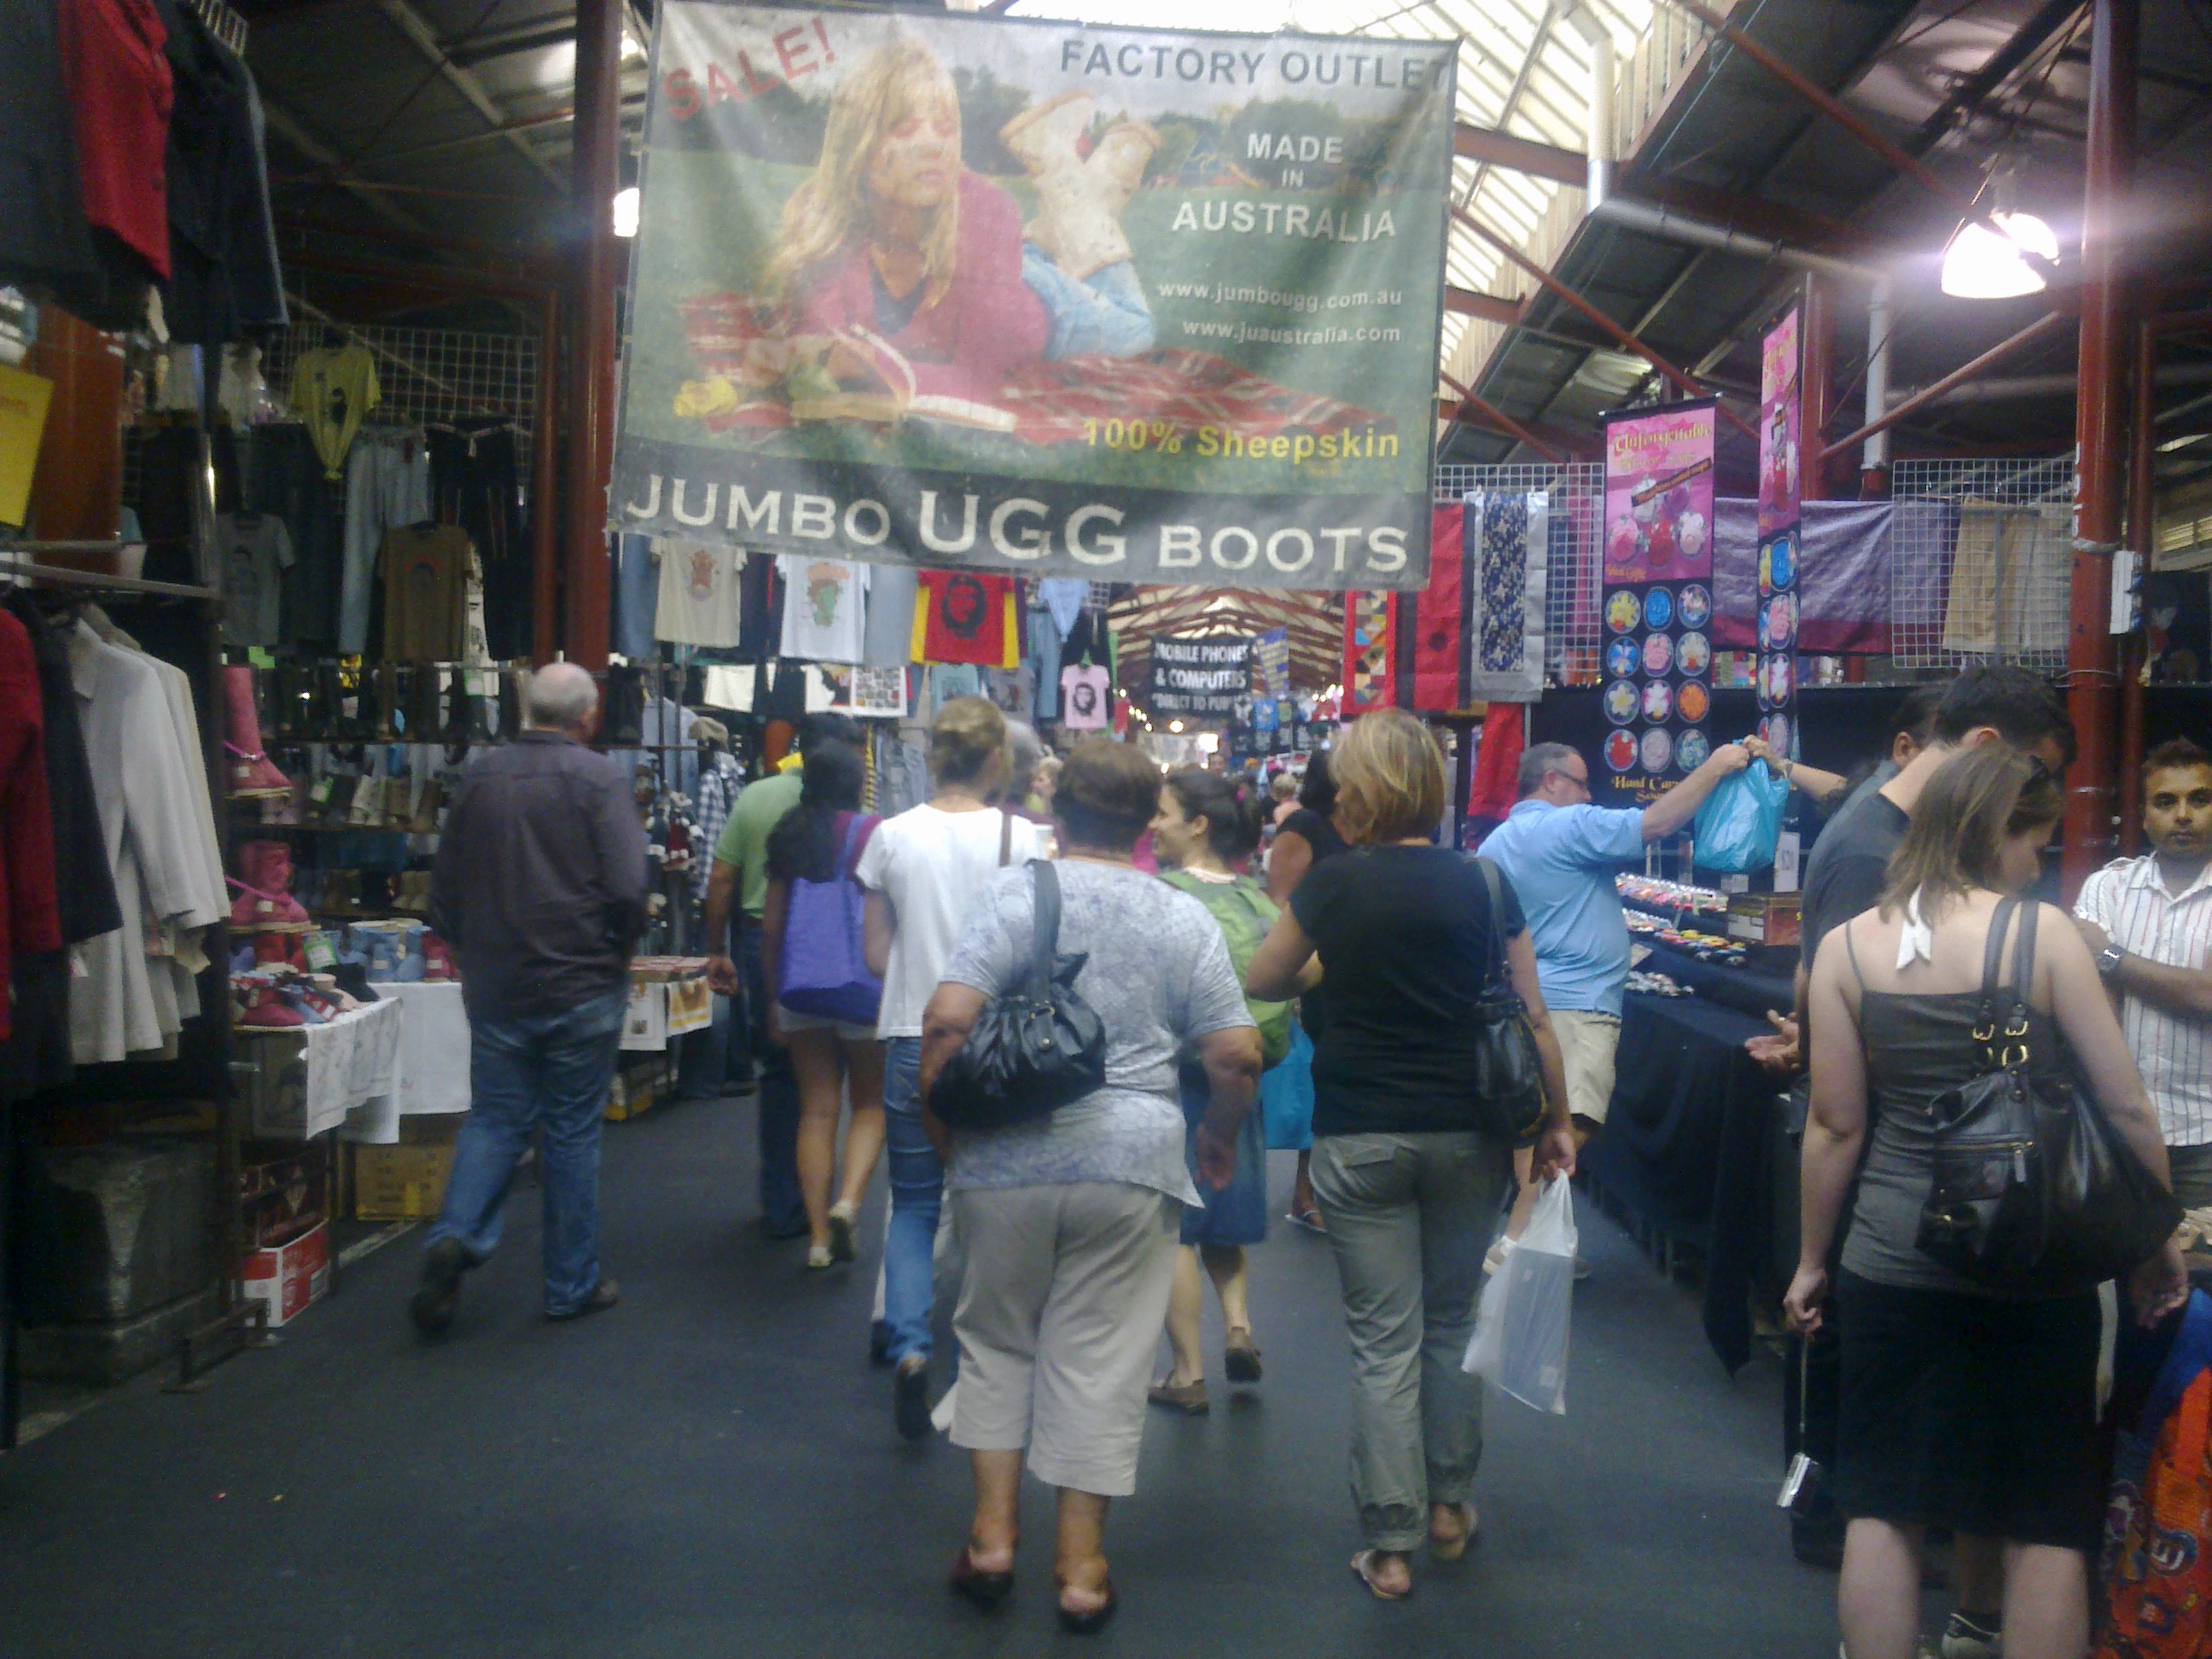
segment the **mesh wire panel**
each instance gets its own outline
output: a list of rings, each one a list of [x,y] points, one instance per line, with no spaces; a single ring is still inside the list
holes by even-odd
[[[1433,500],[1439,504],[1455,502],[1471,491],[1544,492],[1549,496],[1550,526],[1546,586],[1546,662],[1547,678],[1555,685],[1593,684],[1599,681],[1601,642],[1599,592],[1601,574],[1598,529],[1602,521],[1603,467],[1597,462],[1556,464],[1536,461],[1497,465],[1438,464],[1433,472]]]
[[[2056,457],[1898,461],[1892,474],[1891,631],[1893,663],[1899,668],[1954,668],[1975,662],[2007,662],[2051,672],[2064,667],[2069,615],[2075,460],[2071,451]]]
[[[527,474],[534,432],[539,368],[539,343],[536,336],[372,326],[345,329],[345,333],[365,347],[374,359],[381,398],[368,419],[377,424],[419,424],[489,417],[509,421],[518,431],[518,465]],[[323,344],[328,331],[320,324],[302,324],[273,336],[264,351],[264,374],[271,392],[282,398],[289,390],[293,362],[302,352]]]

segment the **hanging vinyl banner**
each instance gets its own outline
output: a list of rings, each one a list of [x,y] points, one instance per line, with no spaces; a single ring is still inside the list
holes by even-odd
[[[1802,544],[1801,407],[1801,307],[1792,305],[1762,341],[1759,451],[1758,600],[1755,688],[1759,711],[1759,733],[1784,756],[1796,755],[1794,696]]]
[[[1142,31],[1032,19],[662,1],[657,16],[611,519],[618,528],[788,552],[1125,580],[1319,589],[1419,590],[1425,582],[1457,46],[1452,41]]]
[[[1605,745],[1608,798],[1649,802],[1702,763],[1711,751],[1705,725],[1710,712],[1709,674],[1716,404],[1709,399],[1604,416],[1606,449],[1603,621],[1606,628],[1607,715],[1620,726]]]
[[[1247,638],[1216,636],[1158,637],[1152,642],[1150,709],[1154,715],[1170,714],[1224,717],[1234,713],[1240,702],[1249,702],[1252,641]]]

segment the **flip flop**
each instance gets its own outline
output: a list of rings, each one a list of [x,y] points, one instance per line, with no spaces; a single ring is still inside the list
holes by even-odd
[[[1479,1534],[1479,1519],[1473,1504],[1463,1503],[1453,1506],[1463,1518],[1464,1528],[1459,1538],[1449,1542],[1437,1540],[1431,1534],[1430,1543],[1430,1553],[1433,1559],[1448,1562],[1461,1559],[1468,1547],[1476,1542]]]
[[[1364,1550],[1352,1556],[1350,1564],[1351,1569],[1376,1599],[1387,1601],[1394,1601],[1404,1599],[1411,1594],[1411,1584],[1402,1590],[1387,1590],[1379,1585],[1370,1571],[1377,1551]]]
[[[1288,1212],[1284,1218],[1291,1224],[1318,1235],[1326,1236],[1326,1230],[1318,1210]]]
[[[1104,1599],[1098,1607],[1085,1612],[1071,1611],[1063,1605],[1058,1610],[1058,1620],[1062,1630],[1067,1633],[1085,1636],[1098,1634],[1112,1620],[1118,1608],[1118,1594],[1110,1577],[1099,1587]]]

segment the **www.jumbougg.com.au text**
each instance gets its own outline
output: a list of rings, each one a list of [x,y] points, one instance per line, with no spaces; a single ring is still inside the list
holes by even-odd
[[[1403,303],[1403,290],[1383,289],[1327,295],[1274,289],[1262,286],[1199,283],[1161,283],[1155,285],[1158,296],[1163,300],[1194,301],[1218,305],[1259,305],[1308,314],[1366,307],[1396,307]]]

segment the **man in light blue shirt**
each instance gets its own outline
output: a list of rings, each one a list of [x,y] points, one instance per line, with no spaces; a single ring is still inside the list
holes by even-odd
[[[1615,883],[1616,871],[1640,856],[1645,845],[1681,830],[1723,777],[1746,767],[1750,756],[1741,744],[1722,744],[1700,767],[1642,810],[1601,808],[1592,805],[1589,767],[1580,753],[1563,744],[1540,744],[1528,749],[1519,763],[1517,805],[1480,848],[1510,881],[1527,920],[1537,957],[1540,988],[1563,1054],[1569,1100],[1578,1144],[1586,1144],[1603,1122],[1613,1087],[1624,990],[1630,969],[1630,939]],[[1523,1188],[1493,1261],[1522,1231],[1535,1194],[1528,1182],[1528,1153],[1516,1154]]]

